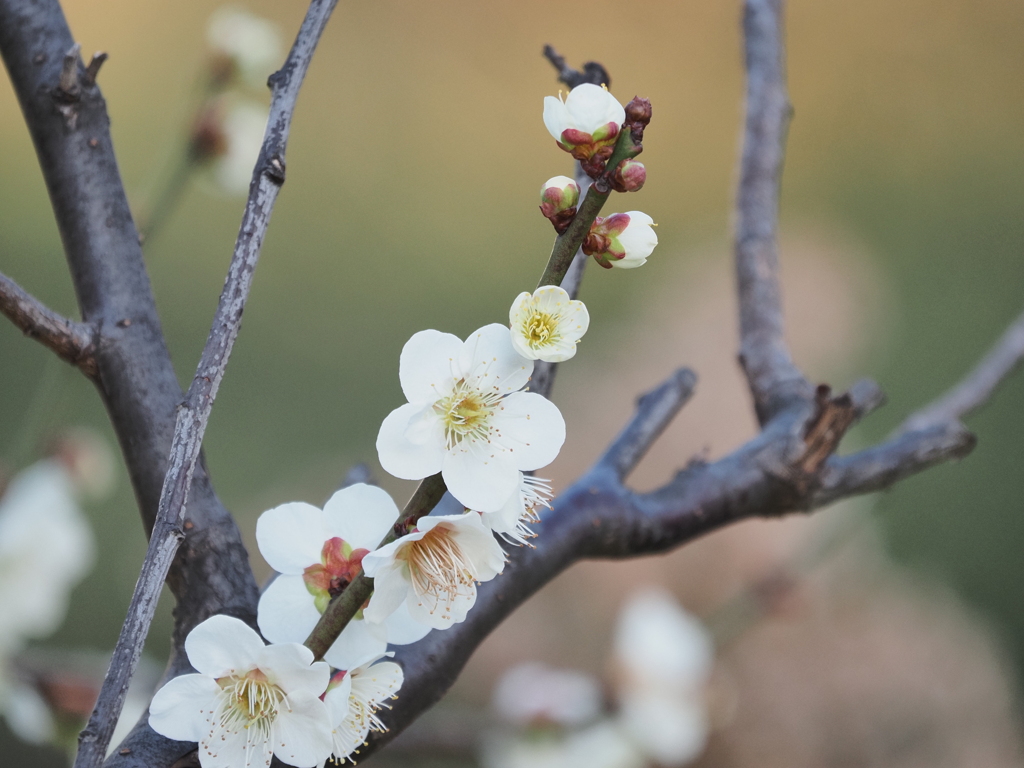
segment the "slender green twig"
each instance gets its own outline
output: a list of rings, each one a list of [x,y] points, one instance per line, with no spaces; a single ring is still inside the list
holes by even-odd
[[[547,264],[537,287],[552,285],[557,286],[561,284],[577,252],[587,237],[594,222],[611,193],[611,179],[618,165],[624,160],[636,156],[642,150],[641,146],[634,143],[629,130],[623,127],[620,133],[613,152],[606,165],[606,171],[589,188],[575,216],[566,231],[557,237]]]

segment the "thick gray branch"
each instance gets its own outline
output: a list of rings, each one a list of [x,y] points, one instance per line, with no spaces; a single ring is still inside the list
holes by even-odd
[[[969,414],[986,402],[1005,378],[1015,370],[1024,358],[1024,314],[1021,314],[1009,327],[998,341],[966,378],[937,400],[910,416],[898,429],[898,434],[953,422]]]
[[[102,94],[72,52],[75,45],[58,0],[0,0],[0,49],[34,143],[65,251],[83,320],[97,329],[96,383],[119,440],[147,534],[154,526],[181,393],[165,344],[135,228],[120,177],[109,131],[109,122]],[[253,623],[258,593],[240,535],[229,512],[219,502],[201,461],[195,474],[188,505],[185,537],[167,581],[177,600],[172,674],[188,666],[180,651],[186,634],[193,626],[213,613],[230,613]],[[185,752],[167,755],[169,763]]]
[[[195,375],[179,411],[170,452],[169,465],[159,503],[157,517],[146,558],[113,657],[92,716],[80,736],[75,768],[93,768],[102,762],[153,617],[158,597],[183,534],[185,510],[209,415],[238,333],[261,246],[280,187],[284,183],[285,153],[292,116],[300,88],[319,39],[337,0],[313,0],[291,51],[282,69],[270,78],[272,94],[268,124],[228,273],[209,335]]]
[[[87,324],[75,322],[51,310],[5,275],[0,274],[0,311],[27,336],[34,338],[67,362],[78,367],[91,379],[98,375],[93,353],[95,349],[93,329]]]
[[[810,399],[812,389],[793,362],[785,342],[777,249],[778,202],[786,136],[791,110],[786,87],[782,0],[746,0],[743,21],[747,83],[745,125],[736,203],[735,254],[740,316],[740,358],[754,398],[757,415],[762,425],[795,401]]]
[[[964,430],[939,429],[916,432],[852,456],[827,458],[809,479],[803,474],[816,425],[830,409],[808,407],[781,413],[761,434],[731,454],[713,463],[692,462],[669,483],[651,493],[637,494],[622,486],[618,475],[633,463],[616,464],[614,448],[590,471],[559,496],[537,530],[536,547],[515,549],[503,574],[480,587],[478,600],[465,621],[443,632],[432,632],[417,644],[397,648],[396,659],[402,664],[407,678],[392,711],[383,716],[391,731],[373,737],[364,757],[384,744],[443,696],[477,646],[506,616],[565,568],[582,558],[626,558],[667,551],[730,523],[755,516],[773,516],[820,507],[842,497],[879,490],[938,463],[962,457],[974,446],[974,437]],[[624,456],[635,456],[634,446],[646,444],[685,399],[688,375],[678,372],[638,403],[637,412],[616,441]],[[850,399],[844,396],[827,402],[835,410]]]

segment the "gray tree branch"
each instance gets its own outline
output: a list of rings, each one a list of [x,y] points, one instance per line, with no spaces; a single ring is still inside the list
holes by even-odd
[[[1008,328],[999,340],[968,376],[940,398],[910,416],[897,430],[897,434],[949,423],[968,415],[987,401],[1004,379],[1016,369],[1024,358],[1024,314],[1021,314]]]
[[[169,464],[158,506],[157,518],[139,579],[94,710],[79,738],[75,768],[94,768],[102,762],[143,647],[163,585],[183,534],[185,510],[209,415],[241,325],[242,315],[274,204],[285,177],[285,150],[298,94],[314,52],[337,0],[313,0],[284,66],[270,78],[271,96],[270,114],[261,152],[257,161],[234,252],[210,332],[191,385],[180,408],[170,450]]]
[[[811,396],[811,387],[794,364],[785,341],[777,248],[778,203],[786,137],[791,111],[786,84],[783,20],[783,0],[745,0],[743,21],[747,81],[746,114],[736,204],[735,255],[740,317],[740,360],[747,377],[760,423],[764,426],[777,412]]]
[[[95,349],[93,329],[87,324],[75,322],[51,310],[5,275],[0,274],[0,311],[27,336],[37,340],[67,362],[81,369],[88,377],[93,378],[98,374],[93,354]]]

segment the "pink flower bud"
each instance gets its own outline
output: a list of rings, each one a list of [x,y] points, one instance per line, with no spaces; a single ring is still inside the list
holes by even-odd
[[[559,176],[549,179],[543,186],[541,192],[541,210],[544,216],[549,219],[571,208],[575,209],[579,201],[580,189],[574,180],[565,176]]]
[[[626,192],[630,192],[637,191],[642,188],[646,180],[646,170],[643,164],[634,160],[625,160],[620,164],[616,170],[614,187],[617,191]]]

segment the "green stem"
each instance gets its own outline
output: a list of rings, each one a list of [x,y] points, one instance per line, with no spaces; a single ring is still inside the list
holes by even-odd
[[[354,580],[338,595],[329,604],[304,644],[312,650],[316,659],[321,659],[373,592],[373,580],[360,571]],[[394,528],[378,546],[383,546],[412,531],[419,519],[428,514],[438,503],[447,489],[441,474],[437,473],[422,480],[407,504]]]
[[[360,573],[344,591],[329,603],[325,611],[304,644],[312,651],[316,660],[320,660],[373,592],[373,580]]]
[[[179,155],[172,172],[166,183],[156,197],[156,201],[149,211],[148,218],[141,223],[139,229],[142,242],[147,245],[161,228],[175,209],[182,198],[193,172],[197,166],[194,155],[190,148],[186,147]]]
[[[538,284],[538,288],[547,285],[560,286],[577,252],[589,234],[592,226],[611,192],[611,179],[622,160],[637,156],[642,150],[642,146],[634,143],[630,131],[624,127],[620,133],[613,152],[606,165],[606,170],[589,188],[575,216],[566,231],[557,237],[544,272]]]

